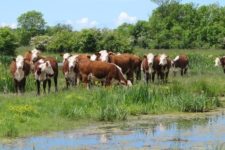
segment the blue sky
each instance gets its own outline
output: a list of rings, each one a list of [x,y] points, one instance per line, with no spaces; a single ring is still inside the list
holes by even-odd
[[[0,26],[9,26],[15,28],[17,24],[17,17],[26,12],[32,10],[36,10],[42,12],[46,21],[50,25],[54,25],[60,23],[71,24],[75,30],[79,30],[83,28],[95,27],[102,28],[106,27],[109,28],[114,28],[121,24],[125,22],[134,23],[138,20],[147,20],[151,14],[153,10],[158,6],[149,0],[2,0],[0,7]],[[193,2],[200,5],[216,3],[222,5],[220,6],[225,6],[225,0],[183,0],[182,3],[188,3]]]

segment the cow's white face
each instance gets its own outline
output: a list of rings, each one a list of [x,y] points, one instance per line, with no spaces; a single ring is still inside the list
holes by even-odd
[[[23,56],[19,55],[18,57],[17,55],[16,62],[16,67],[18,70],[22,70],[24,65],[24,60]]]
[[[147,59],[148,65],[152,65],[153,64],[154,56],[152,53],[150,53],[147,55]]]
[[[96,61],[97,57],[94,53],[92,56],[91,54],[90,60],[92,61]]]
[[[76,58],[77,60],[78,55],[74,55],[68,58],[69,71],[71,71],[75,68],[76,62]]]
[[[162,65],[163,66],[167,64],[167,56],[165,54],[161,54],[163,55],[160,55],[160,60],[159,65]]]
[[[32,59],[31,57],[32,61],[34,61],[39,57],[40,53],[40,51],[36,49],[35,49],[31,51],[32,53]]]
[[[42,73],[47,73],[45,74],[53,75],[54,73],[53,69],[50,62],[48,61],[45,62],[40,64],[39,67],[40,68]]]
[[[63,54],[63,64],[64,62],[64,61],[70,57],[72,55],[70,53],[67,53]]]
[[[217,67],[221,65],[220,57],[219,59],[218,56],[215,60],[215,66]]]
[[[107,51],[108,50],[103,50],[99,52],[100,56],[100,59],[99,57],[100,61],[107,62],[108,62],[108,55],[109,55]]]

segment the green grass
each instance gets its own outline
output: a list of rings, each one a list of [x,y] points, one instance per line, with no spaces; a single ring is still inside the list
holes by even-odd
[[[42,133],[50,131],[67,130],[98,121],[121,121],[125,120],[131,116],[151,114],[180,113],[178,112],[206,112],[223,106],[220,98],[224,96],[225,92],[225,86],[224,75],[221,68],[215,68],[213,58],[221,54],[225,51],[200,51],[188,50],[187,53],[190,58],[191,67],[188,76],[182,77],[178,76],[174,78],[171,74],[169,78],[169,83],[165,84],[156,83],[147,85],[142,81],[135,83],[132,87],[114,86],[105,88],[100,86],[95,86],[88,90],[81,86],[72,88],[65,90],[65,82],[61,72],[59,79],[59,93],[52,93],[36,97],[34,77],[30,74],[27,84],[27,91],[24,95],[18,96],[12,93],[13,89],[12,80],[9,74],[6,63],[1,64],[0,69],[0,91],[2,91],[0,95],[0,138],[11,137],[18,137]],[[176,49],[171,51],[166,51],[172,57],[181,52]],[[4,87],[8,87],[5,94],[3,94]],[[152,51],[155,53],[161,53],[161,51]],[[147,52],[142,51],[142,54]]]

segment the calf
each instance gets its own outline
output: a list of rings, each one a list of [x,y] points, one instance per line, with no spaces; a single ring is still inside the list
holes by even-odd
[[[225,56],[219,58],[218,56],[215,60],[215,65],[216,67],[221,66],[222,66],[224,72],[225,74]]]
[[[14,59],[13,60],[10,65],[10,71],[14,79],[14,85],[16,93],[23,93],[25,92],[26,78],[29,74],[30,70],[30,66],[29,61],[25,60],[23,56],[19,55]]]
[[[171,65],[171,61],[166,54],[160,54],[162,55],[158,55],[154,56],[153,65],[153,71],[154,69],[152,76],[152,81],[154,82],[155,75],[157,72],[158,77],[160,78],[162,82],[167,82],[168,80],[168,76]]]
[[[177,69],[180,68],[181,74],[182,77],[183,75],[187,74],[188,67],[189,61],[188,57],[187,56],[183,54],[183,55],[176,56],[174,60],[173,58],[172,65],[174,76],[176,76]]]
[[[152,78],[153,68],[154,55],[151,53],[147,54],[149,55],[144,55],[144,59],[142,60],[141,69],[143,71],[146,83],[147,81],[147,84],[150,78],[150,82]]]
[[[93,79],[95,79],[103,81],[105,86],[107,86],[111,85],[112,78],[120,82],[118,83],[124,84],[128,86],[130,86],[132,85],[130,81],[125,79],[125,78],[122,72],[121,68],[114,64],[105,62],[97,61],[84,60],[76,63],[77,65],[77,69],[78,69],[84,83],[86,84],[87,88],[90,86],[90,81]]]

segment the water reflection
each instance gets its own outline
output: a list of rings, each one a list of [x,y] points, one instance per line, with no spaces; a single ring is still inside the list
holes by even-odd
[[[81,129],[71,132],[61,132],[46,136],[30,137],[31,138],[20,139],[16,140],[9,144],[0,144],[0,149],[13,150],[17,150],[46,149],[137,149],[141,148],[150,149],[225,149],[225,118],[223,114],[218,115],[191,119],[181,119],[161,118],[157,119],[141,120],[129,122],[125,122],[121,124],[117,123],[99,126],[92,126],[87,128]]]

